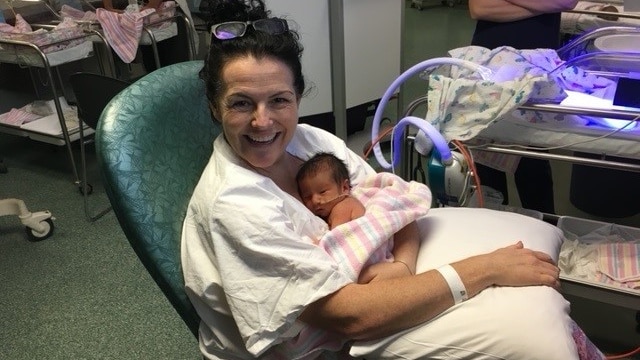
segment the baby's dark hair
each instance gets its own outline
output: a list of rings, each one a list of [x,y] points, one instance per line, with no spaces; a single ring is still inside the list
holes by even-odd
[[[299,170],[296,176],[297,183],[306,178],[314,176],[323,171],[329,171],[333,179],[337,184],[341,184],[344,180],[348,180],[349,186],[351,188],[350,177],[346,164],[332,153],[325,152],[321,152],[316,154],[304,163]]]
[[[249,26],[242,37],[225,40],[219,40],[213,36],[203,69],[200,72],[200,78],[205,81],[206,94],[209,101],[214,107],[218,106],[218,101],[225,90],[222,78],[222,70],[227,63],[240,57],[251,56],[257,59],[268,57],[276,59],[287,65],[293,75],[294,89],[298,96],[302,96],[305,90],[305,81],[302,72],[301,57],[303,49],[296,31],[290,30],[280,34],[273,35],[258,31]],[[209,0],[209,9],[210,17],[208,28],[215,24],[232,21],[253,21],[270,17],[270,12],[266,8],[263,0]]]

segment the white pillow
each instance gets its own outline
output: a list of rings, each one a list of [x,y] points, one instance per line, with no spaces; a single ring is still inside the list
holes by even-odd
[[[493,287],[464,302],[454,306],[429,322],[396,335],[373,341],[355,342],[350,351],[352,356],[379,359],[524,359],[564,360],[578,359],[576,346],[572,336],[568,302],[554,289],[542,286],[526,287]],[[418,256],[418,273],[474,255],[489,252],[521,240],[527,248],[545,252],[557,260],[562,240],[562,232],[557,228],[540,220],[514,213],[474,208],[436,208],[418,222],[425,237]]]

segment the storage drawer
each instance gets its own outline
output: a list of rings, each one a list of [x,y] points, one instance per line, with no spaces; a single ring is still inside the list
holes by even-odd
[[[562,289],[563,293],[599,301],[619,306],[635,309],[640,309],[640,289],[634,289],[620,285],[604,283],[597,280],[569,274],[562,271],[560,276],[562,283]],[[567,216],[561,216],[558,221],[557,226],[564,232],[567,239],[574,240],[577,238],[583,241],[585,235],[591,234],[598,229],[604,234],[621,234],[625,240],[636,241],[640,240],[640,229],[632,227]]]

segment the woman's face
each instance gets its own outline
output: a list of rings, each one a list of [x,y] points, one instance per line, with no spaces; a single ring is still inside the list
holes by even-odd
[[[258,59],[250,56],[235,59],[226,64],[222,72],[222,78],[225,88],[219,102],[213,111],[222,124],[225,138],[237,155],[255,168],[269,169],[283,159],[286,147],[293,136],[298,120],[298,109],[300,97],[294,90],[292,72],[284,63],[269,57]]]

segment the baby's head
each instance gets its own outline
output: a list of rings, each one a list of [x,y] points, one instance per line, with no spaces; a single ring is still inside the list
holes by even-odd
[[[304,163],[298,172],[296,178],[299,193],[302,200],[306,207],[310,209],[315,215],[325,218],[329,215],[333,207],[338,201],[334,201],[342,198],[349,193],[351,187],[350,183],[349,172],[344,162],[331,153],[322,152],[315,155]]]

